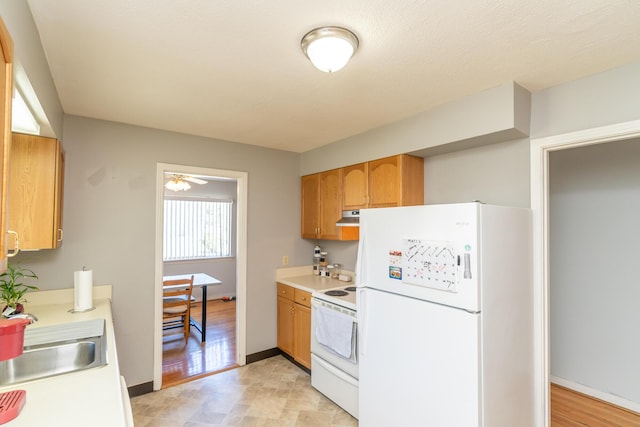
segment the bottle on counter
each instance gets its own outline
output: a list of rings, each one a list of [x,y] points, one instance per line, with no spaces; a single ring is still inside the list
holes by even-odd
[[[313,268],[313,274],[316,275],[320,275],[321,273],[320,269],[321,249],[319,245],[317,245],[314,247]]]
[[[341,273],[342,264],[334,264],[329,266],[331,273],[330,277],[334,279],[338,279],[338,278]]]

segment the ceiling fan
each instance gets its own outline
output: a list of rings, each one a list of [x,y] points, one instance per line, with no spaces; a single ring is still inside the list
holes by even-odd
[[[171,178],[165,185],[166,188],[173,191],[185,191],[191,188],[189,182],[201,185],[207,183],[207,181],[190,175],[173,173],[167,175]]]

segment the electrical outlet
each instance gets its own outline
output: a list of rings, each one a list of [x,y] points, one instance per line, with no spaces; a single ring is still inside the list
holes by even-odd
[[[285,254],[282,258],[282,265],[286,266],[287,264],[288,266],[289,261],[289,257],[286,255]]]

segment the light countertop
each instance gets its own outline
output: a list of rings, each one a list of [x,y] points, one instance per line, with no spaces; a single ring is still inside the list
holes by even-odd
[[[280,283],[294,287],[311,293],[328,289],[353,285],[353,282],[346,282],[317,275],[312,274],[312,266],[304,267],[295,267],[287,269],[278,269],[276,272],[276,281]],[[344,272],[344,274],[352,275],[352,273]]]
[[[110,294],[110,285],[107,289],[98,289],[94,294],[95,309],[82,313],[70,313],[69,309],[73,307],[73,290],[35,292],[26,295],[30,302],[26,307],[26,311],[38,317],[38,322],[27,326],[27,329],[95,319],[105,319],[105,332],[107,339],[107,366],[100,367],[9,386],[0,387],[0,392],[15,390],[26,390],[26,402],[18,417],[3,425],[9,427],[55,426],[76,427],[93,426],[116,427],[127,425],[127,404],[128,396],[123,396],[116,349],[110,298],[103,297]]]

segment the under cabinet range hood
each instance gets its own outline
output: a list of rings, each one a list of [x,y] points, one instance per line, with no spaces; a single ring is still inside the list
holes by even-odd
[[[351,227],[359,227],[359,223],[360,211],[358,210],[348,210],[342,212],[342,218],[336,222],[336,226]]]

